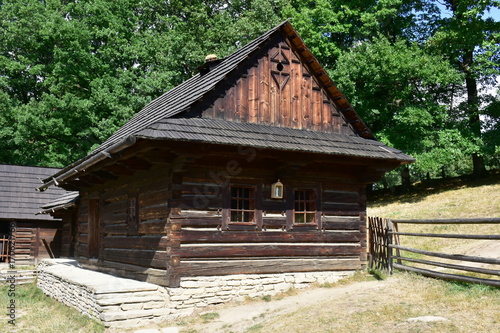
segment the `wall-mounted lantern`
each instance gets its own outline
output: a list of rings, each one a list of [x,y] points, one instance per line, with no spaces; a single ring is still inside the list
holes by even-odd
[[[283,185],[278,178],[278,181],[272,184],[271,189],[271,198],[274,199],[282,199],[283,197]]]

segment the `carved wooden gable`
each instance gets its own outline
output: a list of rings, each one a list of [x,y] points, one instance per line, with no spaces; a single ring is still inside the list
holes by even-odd
[[[309,130],[343,134],[353,134],[354,132],[341,115],[332,101],[318,83],[316,79],[302,62],[283,37],[279,36],[268,42],[267,47],[263,47],[258,54],[247,60],[248,66],[239,68],[239,77],[232,79],[233,84],[218,92],[219,96],[210,107],[203,112],[203,117],[216,118],[232,121],[255,123]]]

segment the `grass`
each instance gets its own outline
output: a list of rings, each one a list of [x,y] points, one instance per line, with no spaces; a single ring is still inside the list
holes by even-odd
[[[202,319],[204,323],[206,323],[214,320],[218,318],[219,318],[220,315],[216,312],[208,312],[210,313],[205,313],[199,316],[202,318]]]
[[[80,314],[77,310],[70,308],[43,294],[41,290],[37,288],[35,284],[16,285],[15,295],[9,296],[9,287],[5,285],[0,285],[0,303],[3,307],[14,299],[16,306],[16,314],[15,327],[7,323],[7,318],[3,314],[4,320],[0,327],[0,331],[24,332],[28,333],[33,332],[55,333],[62,332],[104,332],[104,326],[98,322]]]
[[[377,216],[395,219],[436,219],[485,218],[500,217],[500,174],[495,174],[487,180],[476,181],[459,178],[440,183],[432,182],[428,184],[419,184],[415,192],[397,197],[381,196],[369,203],[367,212],[369,216]],[[400,236],[400,245],[435,252],[454,254],[467,254],[472,250],[493,246],[495,241],[433,238],[429,238],[409,236]],[[492,234],[500,234],[500,226],[491,224],[459,225],[431,225],[399,224],[397,229],[401,232],[467,234],[487,235]],[[425,256],[404,251],[403,255],[410,258],[425,258]],[[490,276],[473,273],[460,272],[460,274],[485,278],[492,278]],[[431,260],[457,264],[457,262],[444,259],[428,258]],[[429,269],[429,266],[411,263],[410,265]]]
[[[497,314],[500,309],[500,289],[471,285],[450,283],[399,272],[396,276],[397,282],[389,287],[384,287],[382,283],[379,289],[374,292],[363,292],[352,295],[347,294],[345,300],[334,299],[308,307],[302,308],[296,311],[260,324],[263,328],[258,332],[290,333],[313,332],[332,332],[339,333],[362,332],[382,333],[389,332],[428,332],[433,333],[454,332],[469,333],[498,331],[500,324],[500,319]],[[432,323],[412,322],[409,319],[424,316],[436,316],[447,320]]]

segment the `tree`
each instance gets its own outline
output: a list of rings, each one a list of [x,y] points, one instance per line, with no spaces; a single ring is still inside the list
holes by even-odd
[[[500,73],[500,22],[496,22],[491,18],[485,16],[486,12],[493,7],[499,8],[500,1],[445,0],[441,1],[451,13],[450,17],[445,16],[441,19],[439,28],[429,41],[430,45],[435,48],[437,52],[446,56],[457,69],[464,74],[464,84],[466,99],[455,111],[455,119],[458,123],[462,123],[462,135],[475,142],[475,146],[472,152],[473,174],[477,177],[483,176],[486,172],[484,157],[488,147],[484,139],[481,117],[484,110],[489,109],[481,106],[486,102],[490,104],[495,100],[490,96],[480,96],[479,91],[479,86],[492,86]],[[495,118],[493,122],[499,122],[500,118]],[[489,116],[495,117],[494,113]]]
[[[443,164],[449,163],[452,156],[456,157],[469,143],[462,139],[448,114],[452,88],[461,80],[461,75],[455,70],[441,57],[429,54],[416,43],[399,40],[392,44],[385,36],[380,36],[372,42],[365,42],[340,57],[332,74],[342,90],[349,97],[351,102],[371,130],[377,135],[378,139],[417,158],[414,172],[437,172]]]
[[[202,1],[184,0],[167,2],[158,0],[127,0],[119,1],[97,0],[66,1],[58,0],[29,0],[23,1],[8,0],[0,2],[0,104],[2,110],[0,114],[0,163],[10,163],[53,166],[64,166],[84,156],[114,132],[135,113],[156,97],[193,75],[207,54],[216,52],[222,57],[280,21],[277,14],[278,8],[272,0],[233,1],[207,0]]]

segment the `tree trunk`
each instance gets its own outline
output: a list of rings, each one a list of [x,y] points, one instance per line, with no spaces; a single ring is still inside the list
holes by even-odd
[[[400,171],[402,184],[402,192],[405,193],[409,192],[411,189],[411,182],[409,168],[408,166],[402,166]]]
[[[466,80],[467,96],[469,119],[469,124],[473,135],[477,138],[481,138],[482,135],[481,130],[481,121],[479,113],[479,102],[477,85],[477,81],[469,70],[473,62],[473,51],[468,51],[464,56],[464,67],[466,70]],[[476,178],[480,178],[486,176],[487,172],[486,170],[483,156],[477,153],[472,153],[473,169],[473,176]]]

